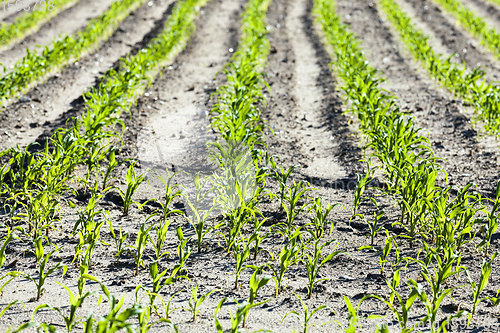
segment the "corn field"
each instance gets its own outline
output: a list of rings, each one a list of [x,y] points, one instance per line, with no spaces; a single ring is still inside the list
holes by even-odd
[[[500,2],[496,0],[70,0],[4,1],[0,5],[0,332],[10,332],[462,332],[498,332],[500,304],[500,229]]]

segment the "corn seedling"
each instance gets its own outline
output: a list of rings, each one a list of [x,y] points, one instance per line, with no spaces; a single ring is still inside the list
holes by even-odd
[[[171,182],[175,174],[169,175],[167,181],[162,177],[159,178],[163,183],[165,187],[165,197],[163,201],[156,201],[160,204],[161,208],[156,211],[148,217],[148,219],[156,216],[160,216],[160,220],[162,220],[165,224],[170,215],[177,214],[182,214],[182,211],[175,209],[171,208],[173,201],[176,197],[181,196],[181,190],[176,189],[176,185],[171,185]]]
[[[496,198],[493,204],[492,210],[488,212],[486,219],[486,223],[482,226],[483,232],[483,239],[479,245],[483,247],[487,253],[490,246],[491,240],[493,235],[498,228],[498,222],[500,214],[500,181],[498,181],[496,189]]]
[[[288,268],[300,260],[299,252],[301,251],[301,247],[300,242],[293,242],[291,240],[283,247],[278,256],[279,263],[279,267],[275,267],[275,266],[271,264],[266,265],[272,270],[272,276],[276,286],[276,297],[283,288],[283,284],[286,272]],[[292,239],[296,239],[300,237],[300,233],[296,233]]]
[[[281,321],[282,322],[290,315],[295,315],[300,322],[302,317],[302,332],[305,333],[309,332],[309,329],[311,326],[310,322],[314,315],[320,311],[329,308],[325,305],[321,305],[311,310],[310,311],[308,307],[299,295],[293,293],[299,300],[301,304],[303,309],[303,313],[301,314],[300,314],[296,311],[291,311],[285,314]]]
[[[36,300],[38,301],[42,295],[44,291],[43,287],[48,276],[49,276],[57,270],[63,269],[63,276],[66,272],[68,266],[64,266],[59,262],[55,265],[51,267],[48,267],[48,264],[51,257],[57,250],[57,248],[45,255],[44,251],[43,242],[43,237],[39,236],[35,242],[35,254],[37,266],[38,273],[36,277],[33,277],[27,274],[23,274],[24,278],[31,280],[35,284],[37,291]]]
[[[367,224],[369,228],[370,246],[373,246],[374,244],[375,239],[379,231],[380,231],[384,228],[383,227],[379,225],[379,221],[384,217],[385,213],[383,210],[378,210],[378,206],[376,201],[374,198],[370,198],[377,208],[378,212],[377,210],[373,215],[373,220],[369,220],[362,216],[361,217]]]
[[[143,175],[136,176],[135,169],[134,170],[135,163],[132,163],[129,168],[127,172],[126,178],[127,188],[125,192],[119,188],[119,193],[122,199],[124,207],[123,211],[124,215],[128,215],[129,210],[132,203],[136,203],[140,209],[141,206],[132,200],[132,197],[139,185],[145,181],[146,177]]]
[[[308,298],[311,298],[314,286],[321,281],[328,280],[327,278],[318,279],[319,271],[325,264],[333,259],[337,255],[344,252],[342,251],[333,251],[323,258],[322,250],[332,244],[335,240],[328,241],[321,244],[321,239],[315,239],[314,242],[314,248],[311,253],[306,253],[303,261],[307,269],[307,274],[308,282],[307,286],[308,294]],[[314,238],[314,232],[313,235]]]
[[[191,210],[191,216],[187,218],[189,222],[195,231],[197,248],[198,252],[201,252],[201,248],[203,240],[207,234],[223,225],[222,223],[214,226],[207,226],[207,221],[210,216],[212,212],[213,207],[205,211],[200,209],[200,203],[203,198],[201,195],[201,189],[203,185],[200,181],[198,173],[194,178],[196,195],[195,196],[195,201],[193,202],[187,198],[187,202]]]
[[[264,266],[259,267],[255,266],[248,266],[253,269],[254,269],[254,273],[252,275],[250,279],[249,285],[250,287],[250,291],[248,299],[248,304],[253,305],[257,297],[258,290],[267,284],[271,278],[269,275],[259,276]],[[246,325],[246,321],[248,316],[248,312],[247,311],[244,316],[243,323],[243,327],[247,326]],[[258,304],[263,304],[268,301],[263,301]]]
[[[108,183],[111,179],[111,175],[114,169],[118,166],[122,164],[122,162],[120,162],[116,161],[115,154],[115,150],[113,147],[109,150],[108,155],[108,165],[105,172],[103,174],[102,191],[105,192],[111,187],[107,187]]]
[[[249,243],[253,243],[254,244],[253,248],[253,252],[254,254],[253,259],[256,260],[259,252],[262,251],[261,245],[262,241],[266,239],[268,237],[269,233],[267,232],[263,234],[261,232],[262,227],[265,222],[266,222],[266,218],[260,219],[260,221],[257,217],[253,217],[254,223],[253,231],[252,235],[248,238]]]
[[[189,307],[190,308],[184,308],[192,314],[192,321],[195,322],[198,314],[200,311],[199,307],[202,305],[206,298],[210,296],[211,294],[215,292],[220,291],[219,289],[212,290],[198,297],[198,293],[197,295],[199,285],[195,285],[197,286],[193,287],[191,297],[188,303]]]
[[[192,247],[188,245],[188,241],[189,242],[191,238],[190,237],[186,239],[184,237],[181,227],[177,227],[177,235],[179,242],[178,246],[177,247],[177,253],[179,262],[176,265],[174,269],[175,272],[180,272],[185,271],[187,274],[187,269],[185,268],[185,264],[187,261],[192,252]]]
[[[238,284],[241,272],[245,268],[244,264],[250,255],[250,248],[248,243],[242,236],[240,240],[236,242],[233,247],[233,255],[236,263],[235,270],[235,283],[234,288],[238,290],[239,284]]]
[[[315,238],[321,238],[323,235],[326,227],[330,224],[330,236],[333,231],[334,224],[332,220],[328,220],[328,216],[332,209],[339,204],[331,204],[327,205],[324,211],[323,211],[321,198],[315,198],[312,205],[310,211],[313,211],[313,215],[312,222],[309,224],[314,227]]]
[[[286,214],[286,224],[288,232],[291,233],[292,228],[294,224],[296,218],[310,203],[305,196],[307,192],[312,190],[307,182],[299,181],[301,182],[297,183],[293,179],[293,185],[290,187],[286,187],[285,192],[283,205],[282,206]],[[305,203],[301,204],[300,201],[305,201]]]
[[[488,261],[484,260],[481,269],[481,273],[478,284],[472,279],[467,270],[465,270],[470,285],[472,290],[473,304],[472,310],[470,314],[469,325],[476,311],[477,306],[482,302],[489,299],[488,297],[480,298],[481,292],[485,289],[488,284],[492,269],[492,263],[498,254],[499,253],[494,253]]]
[[[115,256],[118,261],[124,252],[130,251],[125,245],[125,243],[130,234],[130,232],[123,232],[121,227],[119,228],[119,232],[117,235],[110,219],[109,218],[110,233],[115,242],[117,252],[116,252]]]
[[[156,259],[157,263],[163,256],[171,254],[168,251],[162,252],[162,248],[164,247],[166,241],[168,229],[170,225],[171,221],[169,220],[160,220],[159,224],[154,225],[155,233],[156,237],[154,241],[150,235],[149,240],[152,245],[155,252]]]
[[[408,283],[416,290],[418,297],[423,304],[427,313],[422,322],[430,324],[431,332],[442,332],[451,319],[459,317],[467,313],[463,310],[438,322],[437,314],[441,304],[446,297],[449,296],[454,288],[446,288],[445,283],[448,278],[461,272],[464,268],[460,265],[460,256],[452,253],[449,249],[443,248],[434,249],[425,244],[424,245],[427,255],[426,262],[416,259],[412,259],[418,263],[422,270],[422,277],[431,289],[431,295],[428,295],[418,283],[412,279],[408,279]],[[438,253],[443,252],[443,259]],[[432,266],[430,271],[429,266]]]
[[[280,191],[280,206],[283,207],[286,190],[288,188],[287,183],[289,177],[296,167],[295,165],[290,166],[289,168],[285,170],[282,165],[279,166],[279,170],[274,159],[270,160],[272,170],[273,170],[274,174],[274,178],[278,183]]]
[[[357,174],[357,180],[358,178],[356,189],[354,193],[354,197],[353,212],[351,219],[351,220],[359,214],[357,213],[365,191],[367,186],[371,180],[372,171],[371,170],[371,161],[369,161],[365,164],[367,165],[367,170],[364,176],[360,175],[362,174]]]
[[[22,229],[19,227],[15,227],[17,228],[11,229],[9,228],[7,231],[7,235],[2,239],[3,243],[0,249],[0,268],[4,265],[7,259],[6,255],[6,251],[9,244],[13,239],[17,239],[18,238],[16,234],[16,233],[20,231]]]
[[[152,286],[151,291],[147,291],[150,302],[150,307],[155,310],[158,314],[156,305],[154,304],[156,297],[159,297],[159,293],[164,286],[169,285],[173,283],[177,272],[178,271],[174,270],[169,277],[165,278],[165,276],[168,272],[167,268],[160,273],[158,268],[158,264],[159,263],[155,262],[150,265],[149,273],[152,281]],[[168,307],[166,313],[166,317],[168,320],[169,311],[168,313]],[[168,305],[170,305],[170,301]]]
[[[124,297],[118,300],[112,295],[110,293],[105,285],[100,282],[101,289],[107,298],[110,309],[109,313],[97,319],[96,320],[92,314],[83,322],[84,332],[95,333],[101,333],[116,332],[123,329],[126,329],[130,332],[135,325],[128,321],[132,318],[138,316],[145,309],[141,306],[135,303],[131,308],[127,308],[120,312],[124,304]]]
[[[401,269],[398,269],[393,272],[390,282],[386,280],[386,282],[391,291],[390,295],[387,299],[377,296],[372,296],[384,302],[396,317],[398,321],[401,331],[401,333],[410,333],[414,331],[416,327],[416,324],[412,326],[408,327],[409,318],[410,310],[414,303],[418,297],[417,289],[412,288],[409,295],[405,300],[398,290],[400,285],[401,277]]]
[[[143,267],[143,260],[142,258],[146,249],[146,246],[150,237],[149,233],[153,226],[152,224],[148,229],[144,222],[138,232],[135,242],[135,246],[132,248],[136,251],[132,251],[134,258],[136,267],[134,275],[137,275],[140,267]]]
[[[261,305],[266,302],[262,302],[250,304],[246,301],[240,303],[236,302],[238,306],[234,318],[232,313],[230,313],[231,323],[231,329],[228,331],[224,329],[217,317],[217,315],[224,303],[226,302],[227,298],[223,298],[219,303],[214,314],[215,326],[218,333],[226,333],[224,332],[236,333],[240,332],[239,327],[243,322],[248,315],[249,311],[254,307]]]
[[[70,304],[69,309],[69,313],[66,315],[64,310],[62,308],[54,307],[44,304],[37,306],[33,313],[33,316],[39,311],[46,308],[53,310],[59,313],[63,319],[65,323],[67,332],[70,332],[79,324],[82,318],[77,317],[76,314],[78,310],[82,305],[85,299],[95,293],[88,292],[82,295],[77,296],[66,286],[62,284],[58,283],[60,285],[68,292]]]
[[[345,330],[345,333],[355,333],[360,332],[362,328],[359,322],[360,318],[359,313],[360,307],[363,301],[374,296],[371,295],[367,295],[361,298],[356,307],[353,306],[348,296],[344,296],[344,300],[346,304],[348,312],[348,326]],[[378,319],[384,317],[377,315],[369,315],[366,319]]]

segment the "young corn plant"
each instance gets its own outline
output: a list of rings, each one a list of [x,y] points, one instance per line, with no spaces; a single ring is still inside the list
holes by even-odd
[[[161,221],[166,222],[170,215],[178,214],[182,214],[182,211],[177,209],[172,209],[171,207],[175,198],[181,196],[181,191],[177,189],[177,185],[171,185],[172,180],[175,174],[173,174],[168,176],[167,180],[160,176],[160,179],[163,183],[165,187],[165,197],[163,201],[158,201],[161,207],[161,208],[152,213],[148,218],[148,220],[153,217],[159,216]]]
[[[171,254],[168,251],[162,252],[164,246],[166,241],[168,229],[170,225],[171,221],[169,220],[160,220],[159,224],[154,225],[155,233],[155,240],[150,235],[149,240],[154,249],[157,263],[163,256]]]
[[[359,313],[360,307],[363,301],[374,296],[370,295],[366,295],[359,301],[356,307],[353,306],[350,300],[347,296],[344,296],[344,300],[346,304],[348,311],[348,326],[345,330],[345,333],[356,333],[362,331],[362,327],[359,323],[360,319]],[[366,319],[378,319],[384,317],[377,315],[369,315]]]
[[[33,277],[27,274],[23,274],[24,278],[31,280],[35,285],[37,290],[36,299],[38,301],[42,295],[44,291],[44,285],[48,276],[60,269],[63,269],[63,276],[66,272],[68,266],[64,266],[59,262],[55,265],[51,267],[47,266],[51,257],[57,250],[57,248],[53,250],[45,255],[43,243],[43,237],[39,236],[35,242],[35,254],[37,266],[38,273],[36,277]]]
[[[411,307],[413,306],[418,297],[417,289],[411,287],[411,291],[408,297],[405,300],[398,290],[400,285],[401,277],[401,269],[396,269],[393,273],[390,281],[386,280],[386,282],[391,291],[391,292],[388,298],[384,298],[379,296],[372,296],[384,302],[395,316],[397,319],[402,333],[408,333],[413,332],[418,324],[415,324],[409,327],[409,316]]]
[[[483,247],[485,252],[489,250],[490,245],[493,234],[497,231],[498,227],[498,222],[500,214],[500,181],[498,181],[496,189],[496,198],[493,202],[493,206],[487,214],[486,221],[482,227],[482,237],[483,239],[479,245]]]
[[[224,332],[236,333],[240,332],[239,328],[242,324],[252,308],[262,305],[266,301],[250,304],[246,300],[240,303],[236,301],[238,307],[236,313],[233,318],[233,313],[230,313],[231,323],[231,327],[229,331],[224,329],[217,317],[218,312],[219,312],[223,305],[227,300],[227,298],[223,298],[219,303],[217,307],[214,315],[215,325],[217,333],[226,333]]]
[[[302,316],[302,332],[304,333],[308,333],[311,326],[310,322],[314,315],[320,311],[329,308],[325,305],[321,305],[311,310],[310,310],[306,304],[299,295],[298,295],[294,293],[294,294],[299,300],[301,304],[303,309],[303,313],[301,314],[300,314],[296,311],[291,311],[285,314],[281,321],[282,322],[290,315],[295,315],[300,322]]]
[[[233,255],[236,262],[235,273],[235,283],[234,288],[238,290],[239,284],[239,279],[242,271],[245,267],[244,265],[245,261],[249,258],[251,250],[247,241],[241,236],[241,240],[236,242],[233,247]]]
[[[276,267],[270,263],[266,264],[272,270],[272,277],[275,282],[276,288],[276,298],[280,292],[284,289],[283,285],[285,274],[289,267],[298,262],[301,258],[299,254],[302,250],[302,242],[293,241],[300,237],[300,232],[296,232],[294,236],[281,250],[278,256],[279,264],[280,266]]]
[[[132,251],[134,258],[136,267],[134,275],[137,275],[140,267],[143,267],[143,256],[146,249],[146,246],[150,237],[149,233],[153,226],[152,224],[148,229],[144,222],[138,232],[135,243],[135,246],[132,248],[136,251]]]
[[[187,218],[189,222],[195,231],[196,237],[196,241],[198,253],[202,252],[201,251],[203,239],[211,232],[221,227],[224,224],[222,223],[212,226],[207,226],[208,219],[211,215],[211,209],[206,211],[196,210],[196,208],[188,199],[188,204],[190,207],[193,215]]]
[[[333,208],[340,204],[328,204],[323,212],[321,198],[315,198],[311,207],[310,212],[313,211],[313,216],[312,221],[310,224],[314,229],[315,234],[315,238],[320,239],[323,235],[326,227],[330,224],[330,236],[332,232],[334,225],[333,221],[328,220],[328,216]]]
[[[450,250],[445,248],[432,248],[425,244],[424,245],[427,256],[426,262],[417,259],[413,259],[420,266],[422,270],[421,274],[424,280],[432,290],[429,296],[418,283],[414,279],[409,279],[408,282],[417,292],[418,297],[425,307],[427,314],[422,320],[423,324],[429,323],[431,332],[444,332],[451,319],[463,316],[466,312],[462,310],[450,316],[439,321],[437,316],[441,304],[445,298],[449,296],[456,287],[446,288],[446,280],[452,276],[460,273],[465,267],[459,266],[461,257]],[[443,254],[441,258],[441,251]]]
[[[185,264],[187,261],[192,252],[192,247],[188,245],[189,242],[191,238],[190,237],[185,239],[181,227],[177,227],[177,235],[179,242],[178,246],[177,247],[177,253],[179,262],[175,265],[174,270],[176,272],[185,272],[187,275],[187,269],[185,268]]]
[[[286,214],[286,229],[289,235],[292,233],[293,228],[296,217],[304,210],[305,210],[310,203],[305,196],[307,192],[314,190],[308,186],[310,185],[306,182],[301,181],[297,184],[294,179],[292,187],[286,187],[285,191],[284,200],[282,207]],[[305,203],[300,203],[305,200]]]
[[[142,207],[131,199],[133,195],[141,183],[146,182],[146,176],[142,175],[136,176],[135,169],[134,170],[135,163],[132,163],[129,168],[126,175],[126,180],[127,186],[126,191],[119,189],[119,193],[122,199],[124,207],[123,208],[123,214],[128,215],[130,207],[132,203],[136,203],[139,208]]]
[[[77,317],[77,312],[82,306],[86,298],[96,293],[91,292],[87,292],[84,294],[76,295],[66,286],[62,284],[57,282],[60,285],[68,292],[70,304],[69,309],[69,313],[66,315],[65,309],[57,307],[52,307],[46,304],[39,305],[33,312],[33,316],[41,310],[47,308],[51,310],[55,310],[63,319],[65,323],[67,332],[70,332],[79,325],[82,321],[83,317]]]
[[[481,274],[478,283],[474,281],[467,270],[465,270],[468,280],[472,290],[472,294],[473,302],[472,310],[470,314],[469,323],[476,312],[477,306],[482,302],[489,299],[489,297],[480,298],[481,292],[487,287],[491,273],[492,269],[492,263],[498,254],[499,253],[494,253],[489,260],[484,260],[481,269]]]
[[[119,260],[123,253],[127,252],[131,252],[130,251],[125,244],[126,240],[130,236],[130,232],[123,232],[121,226],[119,229],[119,233],[117,234],[112,224],[111,219],[109,219],[110,232],[112,237],[115,242],[116,248],[117,253],[116,251],[115,257]]]
[[[335,240],[328,241],[321,244],[321,239],[315,239],[314,242],[314,248],[311,252],[313,253],[306,253],[303,261],[307,269],[307,274],[308,282],[307,286],[308,294],[308,298],[311,298],[313,291],[315,285],[320,282],[329,279],[325,278],[318,279],[320,268],[325,265],[327,262],[331,261],[334,257],[343,252],[344,251],[336,251],[330,252],[327,256],[323,258],[322,250],[332,244]]]
[[[283,207],[286,190],[288,188],[287,183],[289,177],[296,167],[295,165],[290,166],[289,168],[285,170],[281,164],[278,169],[277,165],[274,159],[272,157],[270,160],[271,167],[274,173],[274,178],[278,183],[280,191],[280,206]]]
[[[254,305],[257,298],[257,294],[260,288],[266,285],[271,280],[271,276],[267,275],[261,276],[261,273],[264,267],[264,266],[259,267],[255,266],[248,266],[253,269],[254,269],[254,273],[252,275],[250,279],[249,285],[250,287],[250,291],[248,299],[248,305]],[[247,311],[244,316],[243,322],[243,326],[245,328],[248,315]],[[257,304],[263,304],[268,301],[264,301]]]
[[[266,218],[260,219],[256,217],[253,217],[254,223],[253,229],[253,233],[251,235],[248,240],[249,242],[254,244],[253,249],[253,260],[256,260],[257,258],[258,253],[263,250],[261,247],[261,243],[269,236],[269,232],[267,232],[263,234],[261,232],[262,227],[266,221]]]
[[[169,285],[174,282],[177,271],[175,269],[168,278],[164,278],[168,272],[167,268],[160,273],[158,267],[158,263],[154,262],[150,267],[149,273],[152,281],[152,286],[151,291],[147,291],[150,302],[150,306],[158,315],[157,306],[154,304],[157,297],[160,297],[159,294],[161,290],[165,285]],[[167,320],[170,313],[167,307],[166,316]],[[170,301],[167,306],[170,307]]]
[[[196,285],[192,290],[191,297],[188,303],[189,307],[184,309],[188,311],[192,314],[192,321],[195,322],[200,311],[200,307],[206,299],[208,297],[213,293],[214,293],[221,290],[218,289],[212,290],[198,297],[198,289],[199,285]]]
[[[128,331],[132,331],[132,328],[136,325],[128,320],[137,316],[144,311],[143,307],[137,304],[134,305],[121,311],[125,301],[124,296],[119,300],[114,297],[102,282],[98,281],[110,307],[109,313],[96,319],[93,314],[90,314],[83,323],[84,332],[104,333],[111,332],[116,332],[123,329],[127,329]]]
[[[367,224],[369,228],[370,246],[373,246],[377,235],[383,228],[383,226],[380,226],[379,221],[383,218],[385,214],[385,210],[380,210],[378,209],[378,205],[375,199],[371,198],[372,202],[374,203],[377,208],[377,210],[373,215],[373,220],[369,220],[362,216],[362,218]]]
[[[364,176],[360,175],[362,174],[357,174],[357,178],[358,178],[356,189],[354,193],[354,201],[352,215],[350,222],[354,217],[358,216],[358,212],[360,204],[367,186],[370,183],[372,175],[371,165],[371,161],[370,160],[366,163],[367,167],[367,170]]]

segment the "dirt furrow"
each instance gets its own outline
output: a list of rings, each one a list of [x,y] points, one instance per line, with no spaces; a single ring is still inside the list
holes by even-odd
[[[489,136],[479,141],[476,130],[472,127],[470,119],[463,114],[468,112],[460,101],[454,99],[427,76],[396,37],[390,27],[389,23],[382,20],[377,8],[374,4],[358,0],[338,0],[338,12],[362,41],[362,45],[371,64],[378,69],[387,81],[383,84],[384,88],[390,91],[398,97],[403,111],[411,112],[418,126],[423,128],[422,134],[429,135],[432,146],[437,156],[445,159],[439,163],[448,173],[450,183],[462,186],[470,182],[475,182],[483,195],[492,196],[498,176],[498,166],[500,159],[497,142]]]
[[[12,69],[16,62],[26,55],[26,49],[34,50],[39,46],[42,48],[50,43],[56,38],[61,35],[73,34],[86,25],[88,21],[104,12],[113,2],[112,0],[90,0],[86,1],[80,1],[75,5],[64,10],[55,17],[41,26],[39,30],[18,43],[13,44],[10,48],[4,51],[0,52],[0,62],[9,69]]]
[[[296,170],[300,175],[309,181],[331,200],[336,196],[344,196],[350,182],[355,178],[352,168],[359,156],[359,150],[350,137],[350,133],[340,107],[341,100],[334,90],[333,80],[327,66],[328,62],[324,56],[318,53],[324,52],[316,40],[311,40],[311,26],[304,23],[305,3],[292,4],[287,2],[290,8],[286,12],[286,17],[279,35],[271,33],[271,44],[273,48],[267,72],[269,76],[271,90],[269,98],[269,105],[265,114],[275,135],[268,138],[271,153],[276,154],[281,162],[287,166],[294,164],[301,166]]]
[[[10,23],[14,21],[18,16],[24,13],[23,7],[20,5],[15,5],[15,1],[11,0],[10,3],[11,4],[9,7],[9,1],[7,0],[0,0],[0,23]],[[30,5],[35,1],[29,1]]]
[[[423,21],[429,28],[433,34],[442,44],[446,46],[450,53],[455,53],[459,55],[461,61],[465,61],[468,67],[471,68],[478,66],[485,68],[486,74],[486,78],[490,81],[499,80],[500,68],[499,64],[491,53],[469,34],[453,23],[456,19],[447,14],[431,0],[405,0],[412,6],[414,11],[418,15],[418,19]]]
[[[112,37],[91,54],[82,58],[80,62],[69,65],[60,73],[52,77],[46,82],[34,88],[17,102],[6,109],[0,116],[0,136],[1,140],[0,149],[16,145],[25,146],[43,137],[50,136],[55,129],[65,125],[66,121],[72,116],[78,115],[83,108],[83,102],[82,95],[90,86],[95,85],[96,81],[106,70],[117,65],[117,61],[122,57],[141,48],[162,29],[170,11],[173,0],[160,0],[143,5],[123,21]]]
[[[157,176],[165,176],[166,168],[182,177],[183,172],[202,172],[207,170],[207,160],[206,143],[215,139],[207,133],[210,94],[215,91],[217,85],[215,80],[216,74],[220,71],[236,49],[237,43],[237,13],[241,11],[241,1],[218,1],[208,4],[207,13],[203,13],[203,24],[197,28],[197,33],[187,48],[175,62],[166,69],[160,77],[139,101],[137,112],[139,121],[131,125],[132,139],[137,141],[137,149],[135,153],[142,167],[149,170],[150,178],[148,193],[157,190],[161,192],[164,188]]]

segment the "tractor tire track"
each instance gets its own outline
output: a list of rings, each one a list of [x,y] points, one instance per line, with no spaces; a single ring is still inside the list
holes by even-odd
[[[65,67],[60,73],[53,76],[44,83],[35,87],[18,101],[7,108],[0,116],[0,136],[1,140],[0,149],[16,145],[25,146],[35,141],[42,141],[51,135],[57,128],[65,126],[68,119],[81,113],[84,106],[82,95],[89,87],[97,85],[96,80],[110,68],[116,68],[121,57],[135,53],[139,49],[143,47],[163,29],[164,24],[170,13],[173,0],[163,0],[154,2],[151,6],[147,4],[143,5],[123,21],[115,33],[95,51],[84,57],[78,62]]]
[[[105,11],[114,2],[111,0],[90,0],[86,1],[80,1],[72,6],[62,11],[55,17],[41,26],[38,31],[28,36],[20,42],[14,44],[6,50],[0,52],[0,62],[10,71],[16,63],[26,55],[26,50],[29,49],[31,50],[40,49],[50,44],[53,40],[62,35],[73,34],[83,27],[92,19],[98,16]]]
[[[321,45],[318,38],[313,39],[311,20],[306,24],[304,16],[307,10],[305,2],[292,3],[285,0],[286,5],[281,6],[281,15],[286,18],[282,21],[278,21],[270,35],[272,49],[267,70],[271,90],[269,94],[268,105],[263,113],[275,135],[269,134],[267,139],[270,153],[274,155],[287,167],[291,165],[299,165],[294,174],[299,174],[301,178],[310,182],[313,187],[320,189],[322,195],[335,202],[339,202],[341,197],[345,198],[345,204],[351,203],[349,191],[353,189],[356,178],[354,170],[361,170],[357,162],[361,157],[360,150],[352,139],[352,134],[342,113],[340,96],[336,93],[331,74],[328,68],[328,56]]]
[[[467,32],[463,30],[454,23],[456,19],[447,14],[431,0],[405,0],[411,5],[418,16],[418,19],[428,26],[434,36],[452,53],[459,55],[461,61],[464,61],[470,69],[479,66],[485,67],[486,77],[489,81],[494,81],[499,79],[500,71],[499,63],[495,60],[492,54]]]
[[[215,140],[215,136],[207,134],[208,124],[208,113],[211,104],[210,97],[217,87],[216,74],[221,71],[237,47],[238,16],[242,9],[242,1],[213,0],[204,8],[192,39],[186,48],[172,64],[168,66],[139,100],[132,121],[126,124],[129,129],[126,140],[131,145],[130,154],[138,159],[141,166],[149,171],[149,186],[145,193],[164,191],[164,186],[157,176],[165,177],[166,168],[171,172],[202,172],[208,169],[206,142]]]
[[[362,46],[370,63],[381,72],[386,81],[382,86],[397,96],[403,111],[410,112],[414,118],[417,126],[423,128],[422,135],[429,135],[432,147],[438,157],[443,158],[439,163],[448,173],[450,184],[461,187],[470,182],[475,182],[482,194],[490,197],[494,196],[494,190],[498,175],[498,167],[500,159],[497,143],[490,135],[478,142],[477,132],[472,126],[469,118],[464,115],[467,111],[461,102],[454,99],[445,91],[436,85],[417,64],[406,50],[401,52],[405,47],[395,36],[388,23],[383,21],[375,5],[359,0],[338,0],[338,10],[340,17],[350,24],[352,31],[362,40]]]

